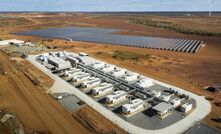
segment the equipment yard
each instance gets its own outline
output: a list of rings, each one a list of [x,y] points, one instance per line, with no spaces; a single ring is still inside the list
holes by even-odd
[[[87,56],[77,56],[77,54],[70,54],[67,52],[52,52],[38,55],[29,55],[27,59],[30,62],[48,75],[55,80],[55,84],[49,91],[50,94],[59,93],[65,93],[74,95],[78,97],[85,102],[90,106],[95,109],[101,114],[127,131],[131,133],[155,133],[155,131],[159,131],[161,133],[166,133],[172,130],[176,133],[182,133],[190,127],[197,121],[199,121],[205,117],[210,111],[210,105],[208,101],[204,98],[191,93],[179,88],[144,77],[146,76],[141,76],[137,77],[135,81],[129,83],[125,80],[121,79],[130,71],[125,72],[121,77],[114,77],[111,72],[115,69],[110,70],[110,73],[103,73],[100,69],[106,66],[102,62]],[[123,105],[118,105],[118,107],[110,106],[104,104],[106,104],[105,100],[101,101],[97,99],[90,95],[90,89],[92,92],[92,89],[99,86],[103,82],[107,82],[113,84],[115,89],[111,92],[115,92],[123,90],[127,96],[132,99],[132,102],[139,98],[141,101],[134,105],[134,112],[128,113],[124,113],[123,107],[131,103],[130,101]],[[69,83],[63,79],[58,76],[56,76],[62,72],[63,72],[64,77],[71,77],[77,75],[82,75],[81,72],[87,73],[91,74],[91,78],[82,81],[79,87],[83,87],[76,89],[72,84],[74,81],[68,79]],[[147,87],[142,87],[136,84],[140,79],[145,79],[153,81],[154,85],[163,85],[159,88],[153,87],[153,91],[158,88],[163,93],[159,96],[152,94]],[[155,110],[150,107],[160,104],[162,102],[166,103],[165,104],[170,106],[166,111],[160,114],[160,118],[161,117],[168,113],[171,113],[168,118],[165,121],[159,118],[158,117]],[[192,105],[190,110],[184,112],[180,110],[184,104],[188,103]],[[171,100],[176,98],[180,98],[181,103],[177,105],[172,105]],[[69,56],[75,58],[75,62],[73,61],[68,64],[69,61],[62,61]],[[56,61],[58,63],[50,63],[49,59],[57,58],[57,55],[61,60]],[[90,88],[88,91],[88,96],[86,93],[82,92],[83,88]],[[172,96],[168,100],[163,97],[166,95]],[[62,62],[68,62],[63,66],[56,66],[60,64],[65,64]],[[186,127],[178,128],[179,124],[181,124]],[[72,67],[69,66],[70,63],[76,65]],[[202,110],[207,106],[208,110]],[[131,114],[131,116],[123,116],[124,114],[129,115]],[[144,125],[144,121],[149,122]],[[79,67],[81,71],[77,71]],[[148,103],[149,107],[145,107]],[[87,85],[82,84],[87,82]],[[51,67],[47,69],[48,65]],[[91,83],[98,83],[95,85]],[[99,83],[96,82],[100,79]],[[92,80],[98,79],[92,82],[92,81]],[[100,104],[97,102],[103,102]],[[137,106],[143,106],[140,108]],[[129,118],[133,117],[133,119]],[[153,85],[149,86],[152,87]]]

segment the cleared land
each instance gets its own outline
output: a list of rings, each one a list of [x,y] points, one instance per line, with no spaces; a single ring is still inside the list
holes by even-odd
[[[49,48],[57,48],[63,50],[78,52],[84,51],[99,59],[118,65],[151,77],[183,88],[200,95],[204,95],[212,98],[211,105],[212,103],[212,111],[208,117],[203,122],[211,126],[218,128],[221,125],[211,119],[216,118],[221,115],[221,108],[214,103],[221,102],[221,93],[211,93],[204,90],[204,86],[218,84],[220,84],[221,76],[221,45],[220,47],[221,40],[221,36],[202,36],[191,34],[186,34],[178,33],[172,30],[153,26],[146,26],[139,24],[131,23],[131,19],[151,19],[153,21],[167,21],[176,25],[185,26],[185,28],[192,29],[196,27],[201,30],[216,33],[220,33],[221,16],[208,17],[204,16],[193,16],[189,17],[185,16],[166,16],[142,15],[113,15],[91,14],[71,14],[65,14],[8,14],[8,16],[19,16],[28,18],[33,23],[17,26],[6,26],[0,28],[1,31],[0,36],[1,39],[8,38],[16,38],[41,44],[46,46]],[[95,27],[118,28],[123,30],[119,33],[129,35],[138,35],[147,36],[166,37],[183,38],[204,40],[206,45],[196,54],[185,54],[174,52],[164,52],[157,50],[150,50],[139,48],[131,48],[119,46],[100,45],[95,43],[73,42],[62,41],[60,40],[44,39],[36,37],[30,37],[10,35],[9,32],[14,32],[33,29],[44,29],[50,27],[62,27],[65,26],[91,26]],[[143,58],[142,55],[148,55],[147,59]],[[124,54],[128,52],[128,56]],[[135,57],[129,54],[136,55]]]

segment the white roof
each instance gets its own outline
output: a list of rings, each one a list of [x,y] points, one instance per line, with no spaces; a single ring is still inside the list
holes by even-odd
[[[160,112],[163,112],[173,108],[174,107],[170,104],[163,102],[162,102],[157,105],[151,108],[153,109]]]
[[[192,107],[192,104],[190,103],[186,103],[182,105],[183,108]]]
[[[65,61],[57,57],[50,57],[49,59],[54,62],[60,64],[58,63],[63,63],[68,61]]]
[[[15,39],[11,39],[9,40],[3,40],[5,41],[15,43],[24,43],[24,41]]]
[[[142,104],[144,101],[140,99],[135,99],[130,102],[132,103],[126,104],[125,104],[122,106],[128,109],[130,109],[134,106],[139,105],[137,104]]]
[[[114,93],[107,96],[108,98],[112,98],[123,94],[126,93],[126,92],[122,90],[117,90],[119,91],[115,91]]]

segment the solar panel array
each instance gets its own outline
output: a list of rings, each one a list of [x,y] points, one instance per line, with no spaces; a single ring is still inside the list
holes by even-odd
[[[164,50],[173,51],[184,52],[195,53],[199,50],[202,45],[203,41],[197,40],[176,39],[168,38],[147,37],[139,36],[135,36],[121,35],[111,34],[111,33],[119,31],[120,30],[114,29],[98,28],[69,27],[65,28],[55,28],[43,30],[38,30],[23,32],[15,33],[19,35],[24,35],[37,36],[49,38],[68,39],[73,39],[71,40],[90,42],[109,44],[126,46],[135,47],[146,48]]]

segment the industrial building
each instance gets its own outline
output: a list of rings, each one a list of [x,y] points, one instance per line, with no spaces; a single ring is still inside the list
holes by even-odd
[[[153,86],[154,84],[152,80],[148,78],[143,78],[141,79],[136,83],[141,87],[146,88]]]
[[[131,73],[125,73],[127,74],[123,76],[123,79],[128,82],[133,82],[137,80],[139,75],[138,73],[133,73],[129,72]]]
[[[170,114],[170,110],[172,110],[173,106],[167,103],[163,102],[160,103],[155,106],[151,108],[155,110],[156,110],[158,115],[159,115],[160,118],[164,118],[164,117],[169,115]]]
[[[173,94],[164,94],[159,97],[159,98],[163,100],[164,101],[169,102],[171,98],[172,95],[173,97]]]
[[[115,91],[113,94],[106,96],[106,103],[110,104],[114,104],[119,103],[125,100],[126,100],[127,96],[128,93],[124,91],[120,90],[119,91]]]
[[[90,78],[80,84],[82,88],[93,88],[95,86],[99,85],[101,83],[101,79],[99,78],[94,77],[90,77]]]
[[[71,68],[72,67],[69,61],[66,61],[61,59],[57,57],[49,57],[48,59],[48,63],[53,65],[54,66],[58,69],[62,69]]]
[[[90,78],[92,76],[88,73],[86,73],[82,72],[84,73],[80,73],[76,76],[73,76],[72,79],[73,82],[81,82]]]
[[[81,70],[76,68],[72,68],[69,70],[65,70],[64,72],[64,76],[67,77],[73,77],[71,76],[78,74],[76,73],[81,73],[83,71]]]
[[[95,69],[99,69],[105,66],[105,63],[101,62],[95,62],[97,63],[93,63],[91,66]]]
[[[170,101],[170,102],[173,106],[173,108],[175,108],[181,105],[181,103],[183,99],[176,98]]]
[[[76,64],[80,62],[78,58],[77,60],[77,58],[70,55],[68,55],[67,57],[66,55],[66,60],[70,62],[72,64]]]
[[[105,65],[102,69],[101,67],[101,71],[105,73],[110,73],[108,72],[114,71],[115,67],[114,65],[106,64]]]
[[[97,96],[104,95],[113,91],[114,86],[112,84],[108,83],[102,83],[97,87],[96,87],[91,90],[93,95]]]
[[[15,39],[9,39],[11,40],[6,40],[0,41],[0,45],[15,45],[15,46],[19,44],[19,46],[24,44],[24,41]]]
[[[127,115],[130,114],[134,114],[144,109],[144,101],[140,99],[134,99],[136,100],[132,100],[129,104],[124,104],[122,107],[122,112]]]
[[[186,103],[182,105],[181,104],[181,109],[180,110],[185,113],[189,112],[192,108],[194,106],[190,103]]]
[[[150,93],[155,97],[160,97],[162,92],[157,90],[151,90]]]
[[[124,76],[127,70],[122,68],[115,68],[114,71],[113,70],[110,74],[117,78]]]

